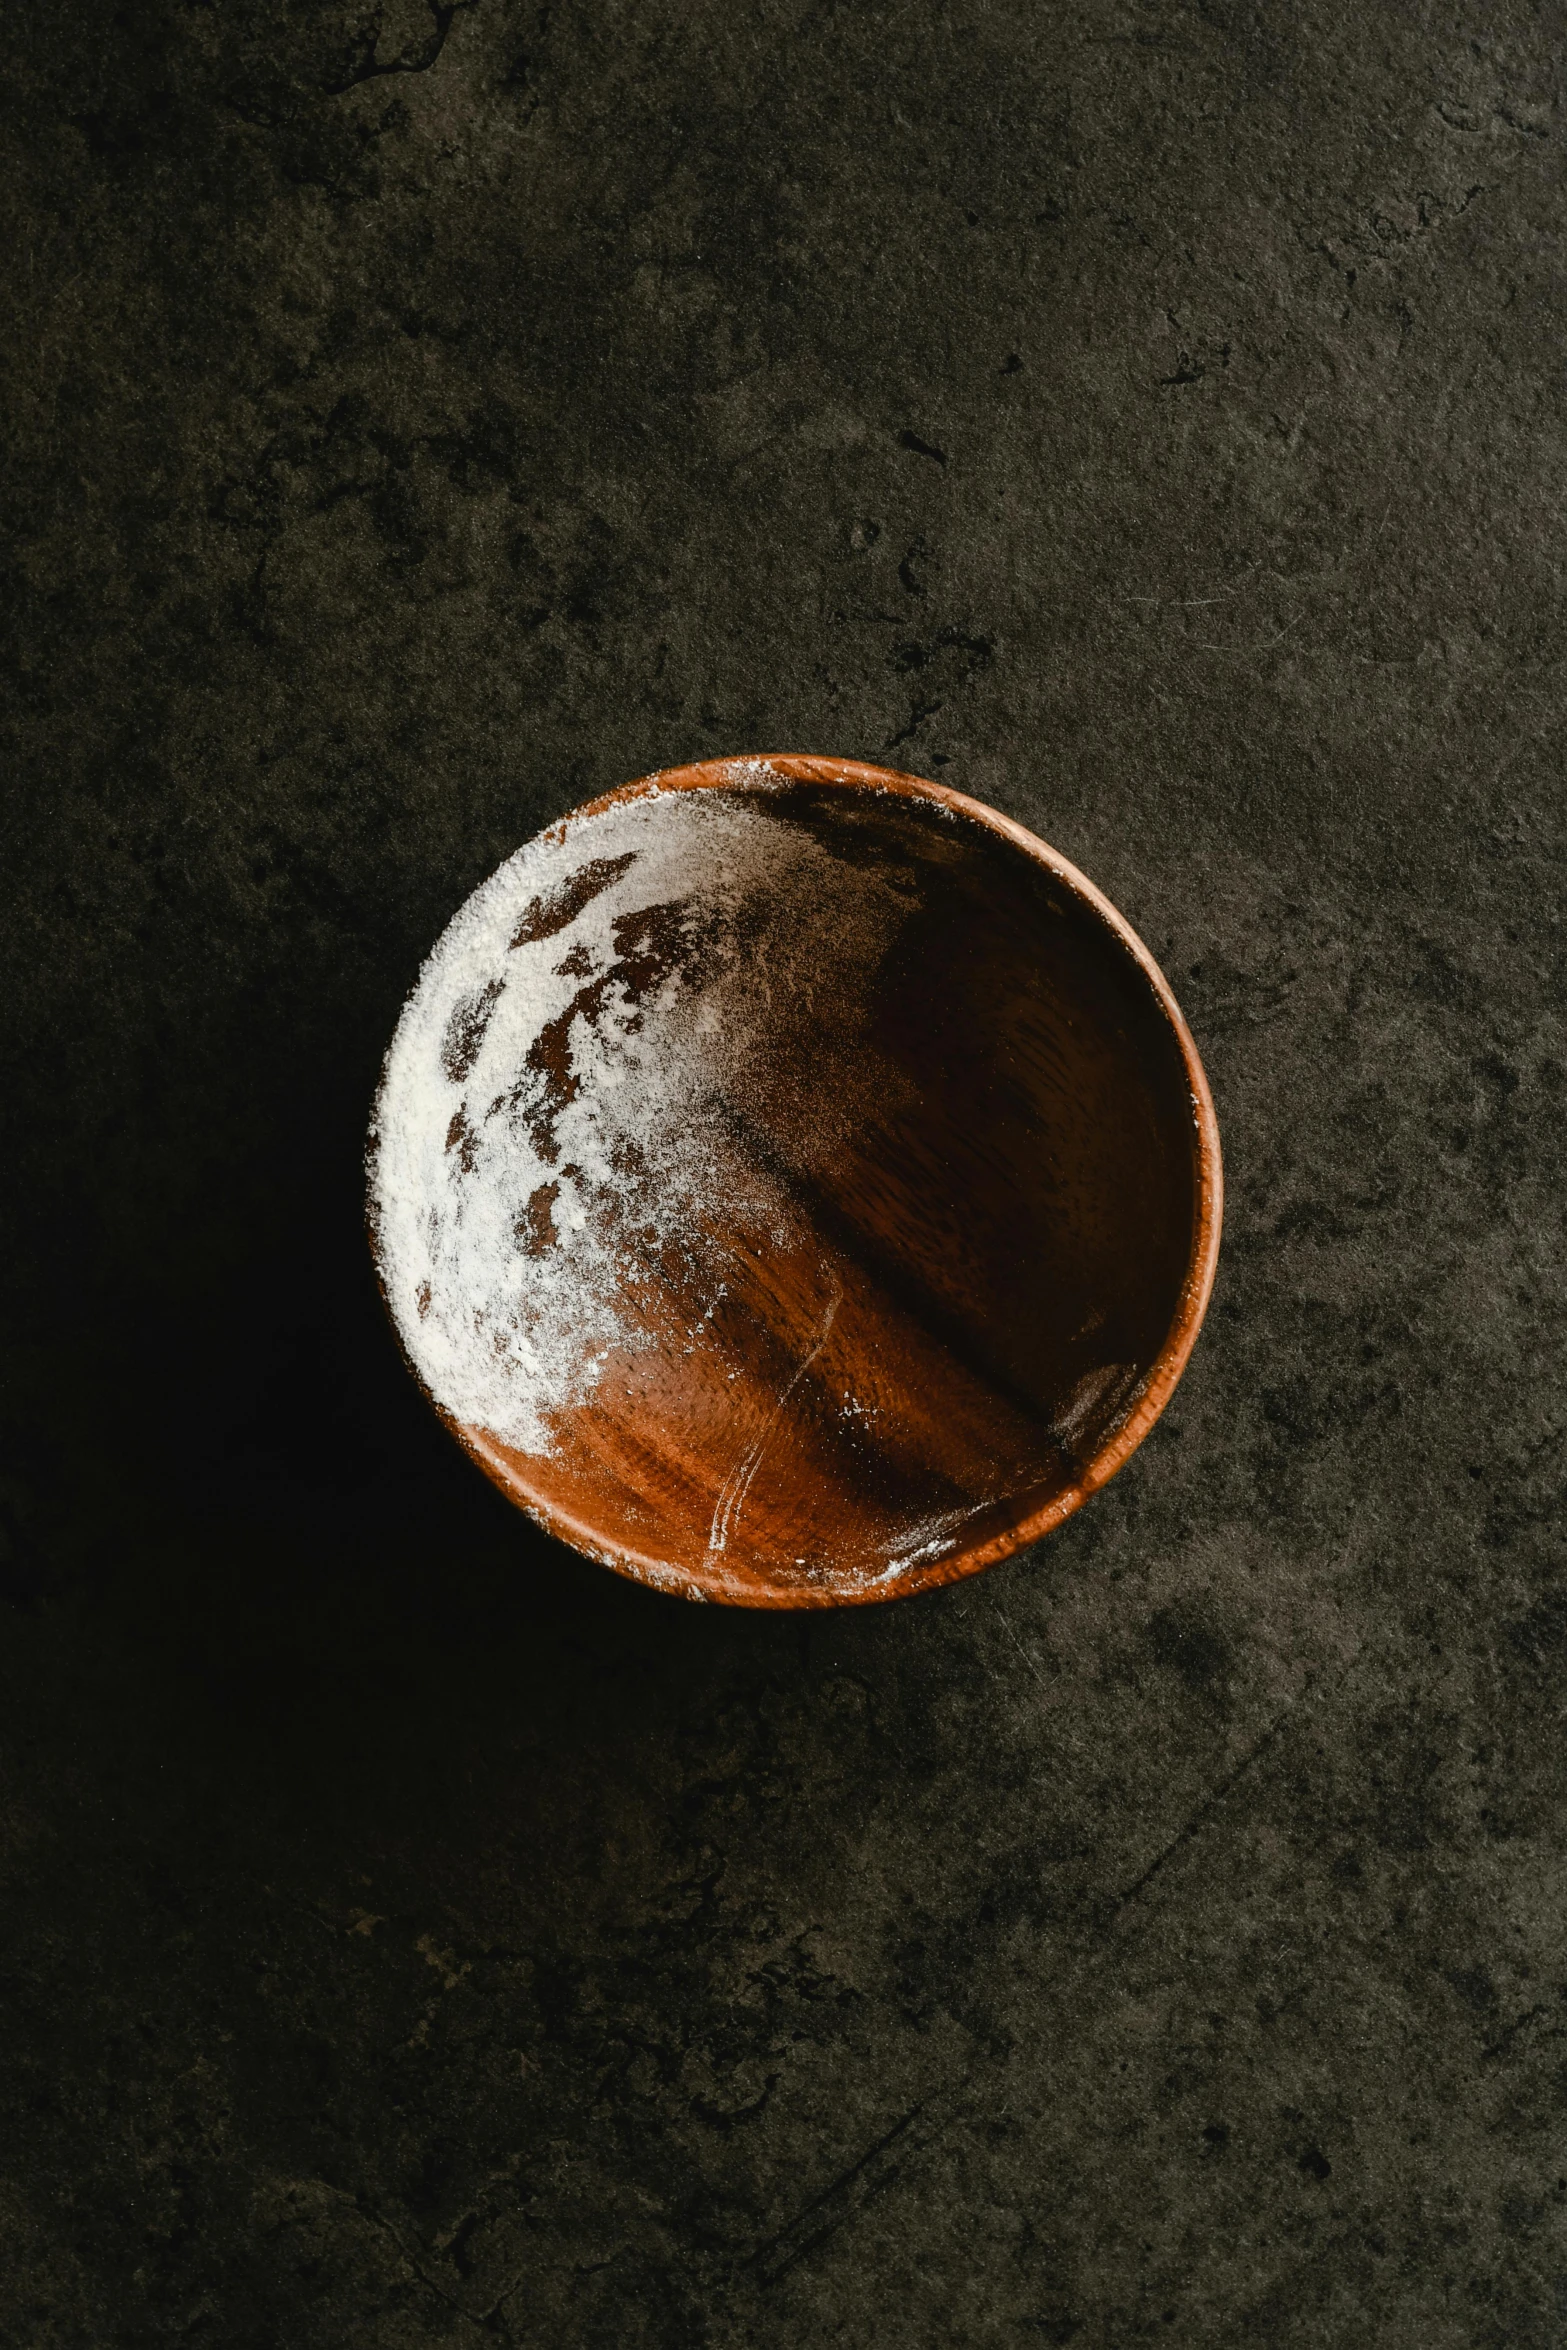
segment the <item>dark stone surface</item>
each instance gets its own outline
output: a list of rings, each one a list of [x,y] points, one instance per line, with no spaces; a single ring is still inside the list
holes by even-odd
[[[29,2350],[182,2343],[232,2350],[1028,2345],[1558,2346],[1567,2336],[1561,1332],[1564,324],[1560,12],[1117,1],[887,6],[170,4],[35,12],[7,52],[7,612],[8,1268],[0,2338]],[[359,1146],[377,1059],[419,957],[471,886],[547,817],[633,773],[725,749],[827,749],[921,768],[1013,810],[1088,869],[1143,930],[1185,999],[1217,1089],[1233,1193],[1212,1319],[1171,1415],[1116,1485],[1041,1551],[932,1600],[800,1624],[665,1603],[553,1550],[494,1498],[424,1415],[381,1324],[359,1232]]]

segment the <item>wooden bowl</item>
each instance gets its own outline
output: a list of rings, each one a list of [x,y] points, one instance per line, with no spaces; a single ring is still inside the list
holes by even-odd
[[[924,780],[842,760],[784,756],[707,762],[653,776],[584,806],[516,854],[462,907],[425,966],[390,1047],[370,1138],[370,1230],[384,1297],[410,1364],[451,1431],[502,1489],[553,1533],[605,1564],[668,1592],[758,1607],[816,1607],[883,1600],[963,1577],[1043,1536],[1114,1474],[1160,1414],[1193,1346],[1211,1288],[1220,1228],[1221,1156],[1208,1083],[1168,985],[1128,925],[1072,865],[997,811]]]

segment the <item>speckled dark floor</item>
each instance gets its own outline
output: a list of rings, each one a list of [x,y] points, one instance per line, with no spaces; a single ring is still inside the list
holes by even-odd
[[[1560,10],[1212,4],[651,5],[169,4],[40,12],[8,48],[6,498],[7,1165],[21,1183],[7,1247],[0,2340],[24,2350],[177,2343],[231,2350],[913,2350],[1064,2343],[1546,2349],[1567,2342],[1567,1587],[1561,1568],[1563,629],[1567,431]],[[1142,928],[1186,1002],[1217,1090],[1232,1182],[1226,1256],[1210,1323],[1171,1414],[1119,1482],[1041,1551],[933,1600],[797,1624],[663,1602],[555,1551],[504,1508],[428,1421],[382,1325],[360,1236],[360,1141],[377,1060],[421,952],[498,858],[571,802],[660,763],[771,747],[842,751],[932,773],[1014,811],[1084,866]]]

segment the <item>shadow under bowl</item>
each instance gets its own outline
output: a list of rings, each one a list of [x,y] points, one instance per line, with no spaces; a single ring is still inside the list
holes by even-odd
[[[371,1143],[371,1229],[384,1295],[410,1363],[452,1431],[502,1489],[554,1533],[616,1570],[682,1595],[761,1607],[813,1607],[887,1599],[962,1577],[1037,1540],[1110,1478],[1154,1423],[1184,1367],[1211,1290],[1220,1226],[1221,1158],[1209,1087],[1171,991],[1131,929],[1072,865],[997,811],[923,780],[837,759],[774,756],[673,769],[589,804],[519,853],[461,911],[424,970],[390,1052]]]

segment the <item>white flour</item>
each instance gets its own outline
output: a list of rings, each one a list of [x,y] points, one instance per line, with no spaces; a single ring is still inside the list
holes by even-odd
[[[892,882],[839,860],[769,810],[770,770],[737,762],[733,790],[653,794],[559,826],[515,854],[462,907],[425,965],[389,1051],[371,1139],[371,1211],[386,1294],[404,1344],[435,1400],[457,1421],[533,1456],[550,1453],[561,1418],[591,1394],[607,1355],[653,1344],[648,1315],[667,1300],[670,1273],[696,1300],[690,1344],[721,1298],[727,1247],[798,1247],[808,1238],[786,1192],[737,1144],[735,1118],[778,1112],[823,1155],[864,1102],[885,1098],[897,1081],[844,1024],[913,904]]]

